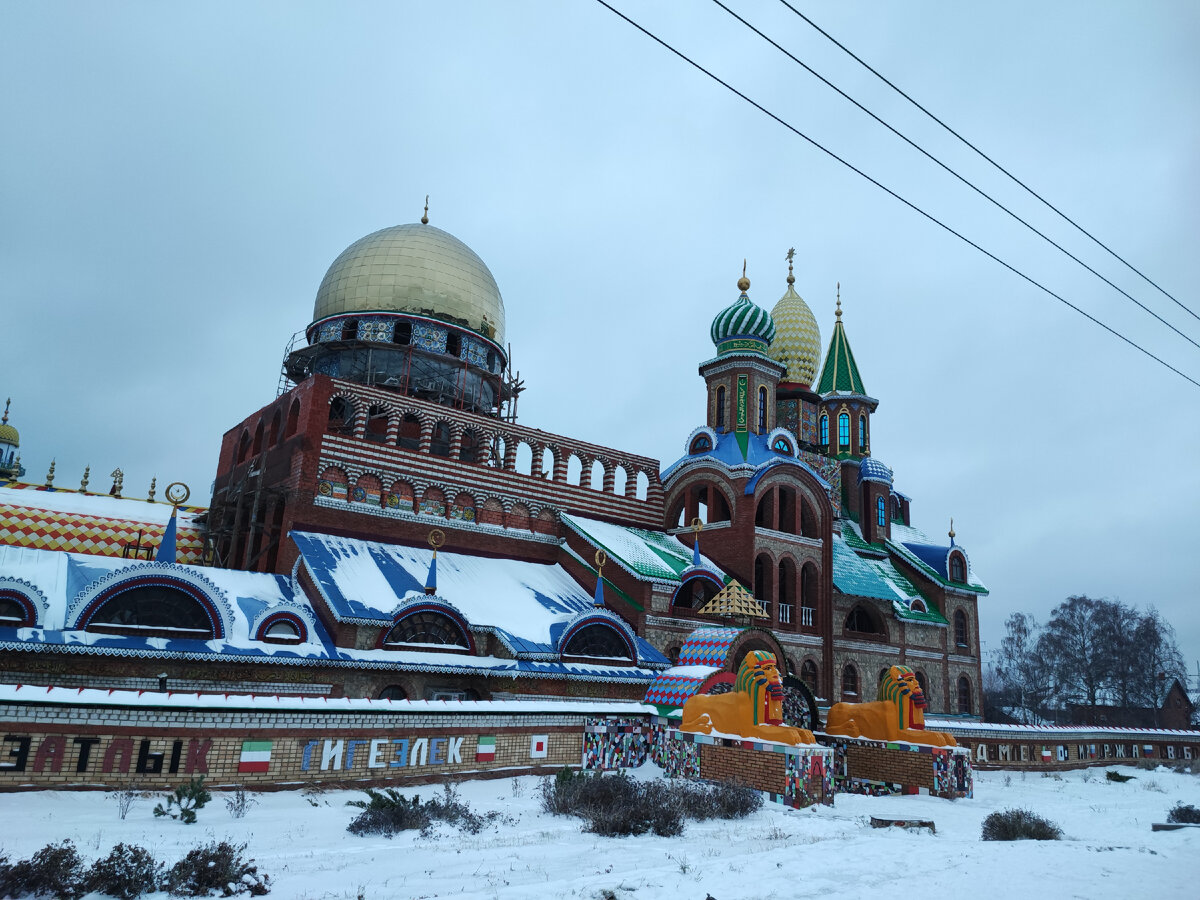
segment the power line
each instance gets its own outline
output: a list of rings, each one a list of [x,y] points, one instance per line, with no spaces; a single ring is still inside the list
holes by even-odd
[[[996,161],[858,56],[786,0],[779,0],[782,4],[861,65],[935,122],[1039,201],[1157,290],[1199,321],[1200,316],[1105,244]]]
[[[867,115],[973,191],[1007,214],[1118,292],[1162,324],[1200,350],[1200,343],[1163,318],[1067,249],[923,148],[823,76],[719,0],[712,0],[715,4]]]
[[[900,195],[804,133],[719,77],[603,0],[595,1],[657,43],[808,143],[815,148],[862,177],[915,212],[972,247],[1021,278],[1065,305],[1198,388],[1200,383],[1119,332],[1032,278]]]

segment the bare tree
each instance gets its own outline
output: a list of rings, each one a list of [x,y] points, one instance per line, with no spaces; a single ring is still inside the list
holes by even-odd
[[[1110,677],[1111,665],[1104,633],[1106,616],[1102,610],[1103,602],[1081,595],[1070,597],[1055,609],[1038,642],[1038,653],[1045,658],[1053,674],[1056,698],[1063,704],[1074,702],[1093,708],[1097,706]]]
[[[1002,698],[1001,702],[1020,712],[1020,718],[1027,724],[1038,722],[1042,719],[1051,696],[1052,682],[1052,670],[1039,650],[1039,625],[1034,617],[1018,612],[1010,615],[1005,624],[1006,632],[999,649],[994,655],[995,672]]]

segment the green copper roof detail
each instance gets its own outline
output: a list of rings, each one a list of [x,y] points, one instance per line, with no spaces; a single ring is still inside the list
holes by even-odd
[[[816,392],[823,395],[835,392],[856,394],[866,396],[866,390],[860,375],[843,326],[839,299],[836,314],[837,318]]]
[[[720,354],[738,350],[765,353],[775,336],[776,330],[775,324],[768,312],[753,303],[744,291],[734,303],[717,314],[711,325],[710,336]]]

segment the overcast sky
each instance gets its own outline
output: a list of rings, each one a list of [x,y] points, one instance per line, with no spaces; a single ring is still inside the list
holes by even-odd
[[[519,404],[523,424],[673,461],[704,414],[699,362],[712,356],[709,321],[733,299],[745,257],[754,300],[769,309],[785,290],[787,248],[797,248],[796,287],[815,312],[827,346],[839,280],[846,328],[868,392],[879,399],[871,448],[913,500],[914,523],[938,539],[954,528],[992,594],[980,603],[985,649],[998,646],[1004,618],[1017,609],[1045,619],[1055,605],[1076,592],[1158,607],[1174,625],[1191,669],[1200,657],[1195,521],[1200,509],[1200,391],[930,223],[683,63],[596,3],[0,3],[0,253],[3,323],[0,399],[11,394],[28,480],[40,482],[55,457],[58,487],[77,487],[85,464],[98,491],[120,465],[128,497],[177,479],[208,497],[222,433],[274,398],[285,345],[308,321],[323,272],[344,247],[374,229],[417,220],[429,193],[431,222],[467,242],[492,268],[505,299],[513,362],[528,386]],[[802,11],[1196,311],[1200,311],[1200,4],[1183,2],[795,2]],[[711,3],[614,0],[615,5],[811,137],[1199,381],[1200,351],[930,164]],[[730,5],[853,96],[1031,220],[1197,341],[1200,322],[1001,178],[774,0],[729,0]]]

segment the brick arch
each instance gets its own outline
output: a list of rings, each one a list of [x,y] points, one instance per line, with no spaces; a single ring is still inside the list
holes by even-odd
[[[737,495],[727,480],[717,469],[705,466],[692,471],[683,478],[672,484],[670,492],[665,498],[666,524],[668,528],[687,526],[699,512],[699,489],[707,490],[707,522],[731,521],[736,509]],[[714,492],[719,492],[719,498],[715,498]],[[714,504],[714,499],[719,499],[719,503]]]
[[[367,472],[360,475],[357,479],[350,496],[352,501],[358,503],[365,503],[377,506],[381,504],[383,480],[376,474]]]
[[[430,485],[422,492],[419,510],[420,514],[442,518],[446,518],[446,492],[440,486]]]
[[[493,525],[503,527],[505,522],[505,512],[503,503],[499,498],[489,495],[477,509],[477,521],[481,524]]]
[[[530,530],[531,515],[528,505],[518,502],[512,504],[507,514],[506,523],[507,527],[511,529],[524,530]]]
[[[462,491],[456,495],[449,511],[450,518],[472,523],[476,521],[477,511],[476,498],[468,492]]]
[[[331,396],[329,402],[329,410],[326,423],[326,432],[348,436],[353,435],[356,431],[361,411],[362,401],[347,392],[339,392]],[[335,415],[338,401],[347,405],[345,411],[346,415],[342,418]]]
[[[397,479],[392,482],[387,494],[382,499],[383,505],[390,509],[395,509],[410,512],[414,512],[416,508],[415,498],[416,494],[413,484],[401,479]]]
[[[781,667],[785,666],[786,655],[782,646],[772,633],[765,629],[752,627],[744,630],[733,643],[730,647],[725,660],[724,670],[736,675],[741,664],[747,654],[752,651],[757,650],[769,652],[776,657],[777,665]]]
[[[552,508],[544,507],[538,511],[536,516],[531,523],[531,528],[534,532],[549,535],[556,535],[558,531],[558,521],[556,512]]]

